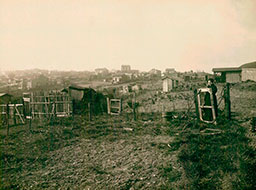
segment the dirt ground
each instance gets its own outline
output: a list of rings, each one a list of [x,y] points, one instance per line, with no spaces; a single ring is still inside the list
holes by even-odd
[[[84,121],[80,118],[76,118],[80,122],[75,122],[68,126],[62,126],[56,125],[53,130],[48,128],[52,126],[32,126],[33,130],[31,135],[26,128],[19,129],[11,128],[12,135],[1,144],[4,151],[3,160],[12,162],[15,157],[15,163],[7,163],[3,167],[3,179],[4,187],[8,187],[26,189],[39,189],[43,188],[52,189],[146,189],[154,188],[157,189],[164,187],[168,179],[165,173],[165,168],[175,166],[178,174],[181,170],[180,166],[177,162],[176,154],[169,154],[168,151],[171,148],[167,145],[172,142],[173,137],[169,135],[169,127],[158,122],[151,121],[139,122],[125,121],[118,116],[109,117],[105,115],[105,121],[99,120],[91,122]],[[20,146],[17,148],[17,141],[20,141]],[[177,186],[174,182],[173,187]]]
[[[180,189],[189,188],[190,178],[186,170],[186,166],[180,159],[180,153],[183,149],[173,148],[173,143],[177,137],[183,139],[183,134],[195,120],[179,117],[174,121],[170,122],[163,121],[160,114],[148,114],[138,116],[138,121],[132,121],[132,115],[123,114],[122,116],[103,116],[94,117],[90,123],[85,116],[76,116],[74,120],[70,119],[56,122],[53,126],[46,123],[38,122],[33,122],[31,132],[28,125],[18,126],[11,127],[9,136],[7,138],[5,128],[1,127],[1,189],[97,189]],[[256,84],[251,82],[235,85],[231,87],[231,97],[232,113],[233,117],[237,119],[246,130],[247,136],[251,141],[250,146],[256,146],[255,135],[250,133],[250,121],[251,117],[256,116]],[[175,104],[181,101],[187,102],[180,97]],[[231,186],[223,186],[222,190]],[[156,101],[159,102],[163,101],[163,98]],[[186,148],[186,143],[181,146]],[[143,99],[138,99],[138,101],[143,101]],[[193,161],[188,163],[193,165]],[[146,102],[151,100],[145,99]],[[220,90],[222,86],[218,86]]]

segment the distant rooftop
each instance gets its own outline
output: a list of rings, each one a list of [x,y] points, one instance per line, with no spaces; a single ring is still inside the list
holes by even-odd
[[[241,68],[235,67],[229,67],[225,68],[213,68],[212,71],[215,72],[225,72],[230,71],[233,72],[231,71],[236,72],[241,71]]]

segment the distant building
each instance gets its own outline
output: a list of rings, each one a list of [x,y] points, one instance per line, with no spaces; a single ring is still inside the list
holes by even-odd
[[[174,77],[178,77],[178,72],[176,72],[174,68],[167,68],[164,73],[164,76]]]
[[[191,80],[191,76],[189,75],[184,75],[183,77],[185,82],[187,82]]]
[[[112,82],[115,83],[119,83],[121,81],[122,77],[120,76],[115,76],[112,78]]]
[[[123,86],[122,87],[122,92],[125,93],[131,92],[132,88],[131,85],[125,85]]]
[[[132,79],[134,77],[133,73],[126,73],[122,76],[124,76],[124,78],[128,79]]]
[[[131,70],[131,66],[129,65],[121,65],[121,72],[130,72]]]
[[[163,79],[162,77],[163,85],[163,92],[168,92],[172,90],[177,87],[179,82],[178,79],[168,77],[164,77]]]
[[[35,88],[47,87],[49,84],[49,78],[42,74],[40,74],[40,75],[33,79],[32,82],[32,87]]]
[[[165,73],[167,74],[171,74],[176,73],[175,69],[173,68],[166,68]]]
[[[256,61],[250,63],[244,64],[239,67],[218,68],[213,68],[212,70],[214,74],[215,78],[217,82],[224,82],[235,83],[249,80],[256,81]]]
[[[139,70],[138,70],[132,69],[134,70],[130,70],[130,71],[134,76],[138,76],[139,74]]]
[[[28,90],[32,88],[32,81],[28,81],[26,85],[26,89]]]
[[[161,71],[156,69],[151,69],[149,72],[150,75],[153,76],[151,75],[156,76],[161,76]]]
[[[132,86],[132,91],[138,91],[142,89],[141,85],[136,84]]]
[[[105,75],[109,73],[108,69],[104,68],[99,68],[95,69],[95,74],[97,75],[102,74],[100,75]]]

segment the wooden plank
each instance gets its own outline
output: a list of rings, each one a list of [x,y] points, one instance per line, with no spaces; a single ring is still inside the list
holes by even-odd
[[[110,101],[116,102],[120,102],[122,100],[118,99],[110,99]]]
[[[200,106],[200,108],[207,108],[212,109],[213,106]]]

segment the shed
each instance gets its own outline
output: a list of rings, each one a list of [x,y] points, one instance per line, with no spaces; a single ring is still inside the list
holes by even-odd
[[[12,97],[13,96],[7,93],[0,93],[0,104],[6,104],[10,102]]]
[[[92,113],[97,114],[104,112],[107,112],[107,106],[106,97],[101,93],[95,91],[94,89],[90,88],[86,88],[75,86],[69,86],[68,91],[70,96],[73,103],[74,113],[80,113],[84,112],[88,109],[89,103],[91,108]]]
[[[256,61],[254,62],[252,62],[244,64],[239,67],[218,68],[213,68],[212,71],[214,72],[215,78],[217,82],[224,82],[235,83],[243,81],[251,80],[256,81]]]
[[[172,78],[165,76],[167,77],[162,78],[163,84],[163,92],[168,92],[172,90],[177,87],[179,82],[178,79],[174,78]]]
[[[241,82],[241,73],[242,69],[240,68],[234,67],[230,67],[228,68],[213,68],[212,70],[214,73],[215,78],[217,82],[225,82],[234,83]]]
[[[242,70],[242,81],[244,81],[251,80],[256,81],[256,61],[254,62],[243,64],[243,65],[238,68],[241,68]]]

